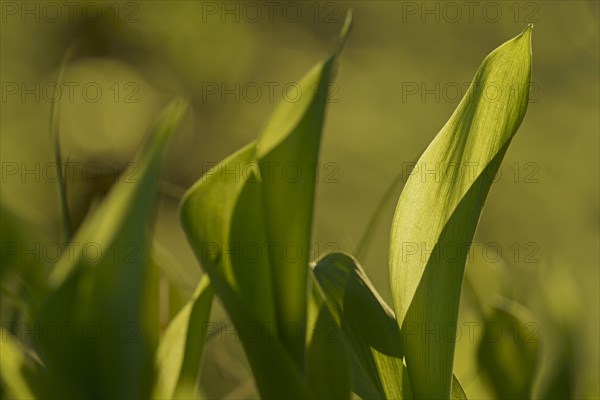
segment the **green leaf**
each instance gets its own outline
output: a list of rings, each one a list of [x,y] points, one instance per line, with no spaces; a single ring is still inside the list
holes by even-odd
[[[55,161],[57,168],[57,178],[59,190],[59,197],[61,209],[61,217],[64,240],[67,241],[71,239],[72,235],[71,217],[68,204],[67,187],[64,178],[61,147],[60,140],[60,101],[53,101],[51,104],[50,131],[51,141],[53,146]],[[64,73],[66,66],[73,56],[76,47],[72,44],[64,55],[59,68],[56,80],[57,85],[62,85],[63,81]]]
[[[350,399],[351,393],[351,384],[350,369],[347,354],[340,329],[338,325],[333,318],[327,306],[324,305],[316,285],[313,290],[315,302],[318,312],[314,327],[308,347],[307,360],[307,374],[308,384],[315,399]]]
[[[381,297],[371,283],[357,260],[343,253],[333,253],[324,257],[316,263],[313,276],[316,284],[337,325],[341,327],[345,344],[353,360],[353,387],[356,394],[365,399],[411,399],[412,397],[408,375],[402,361],[401,336],[394,313]],[[452,399],[459,400],[467,399],[456,377],[453,377],[452,392]]]
[[[351,26],[351,11],[340,34],[336,50],[327,60],[314,66],[297,85],[300,98],[297,102],[284,101],[279,104],[257,142],[257,157],[262,177],[261,183],[262,205],[267,240],[280,245],[270,258],[275,304],[275,313],[280,332],[290,325],[297,326],[303,339],[306,329],[307,277],[311,240],[316,171],[322,131],[330,86],[335,74],[336,61]],[[303,364],[304,340],[287,340],[286,335],[281,335],[285,346],[301,367]],[[298,253],[298,257],[292,257],[284,250],[284,246],[293,246]]]
[[[480,369],[487,379],[499,399],[528,399],[532,397],[532,390],[537,371],[538,349],[537,325],[528,311],[521,305],[512,301],[506,300],[494,308],[486,321],[486,326],[493,327],[489,330],[496,332],[492,335],[482,337],[478,350],[478,361]]]
[[[34,382],[39,382],[38,372],[35,368],[33,360],[29,359],[25,350],[3,327],[1,333],[2,337],[0,341],[0,376],[2,384],[2,390],[6,391],[3,397],[22,399],[38,399],[33,386]]]
[[[258,140],[245,147],[208,172],[186,193],[181,204],[181,221],[191,245],[209,276],[215,292],[221,299],[238,331],[257,326],[261,335],[260,339],[251,339],[240,335],[262,397],[306,397],[309,393],[304,377],[307,307],[307,279],[315,183],[316,166],[329,86],[333,78],[336,59],[350,27],[350,14],[342,31],[336,51],[324,62],[317,64],[298,84],[300,96],[296,102],[281,102]],[[293,176],[282,174],[282,168],[292,166],[298,174]]]
[[[175,317],[169,325],[160,344],[157,352],[158,374],[158,398],[198,398],[197,383],[200,366],[201,357],[207,336],[207,329],[213,297],[213,293],[208,276],[204,275],[191,299]]]
[[[494,50],[483,62],[465,96],[449,120],[420,158],[416,167],[424,171],[435,171],[437,175],[412,174],[399,199],[393,222],[390,259],[391,285],[397,319],[402,327],[406,362],[414,396],[418,399],[446,399],[450,398],[454,347],[454,340],[437,340],[440,335],[456,329],[459,299],[467,254],[488,192],[504,155],[526,112],[531,70],[530,26],[522,34]]]
[[[59,332],[69,332],[58,337],[47,334],[39,335],[47,371],[47,395],[62,398],[74,397],[79,398],[148,398],[153,379],[155,336],[148,331],[157,303],[144,301],[152,296],[152,288],[156,288],[156,271],[149,267],[149,222],[152,218],[153,204],[162,158],[167,142],[181,119],[187,105],[178,100],[170,105],[160,117],[147,142],[137,155],[135,161],[140,171],[135,182],[118,181],[95,213],[84,221],[48,279],[50,292],[37,313],[41,333],[58,326]]]
[[[239,257],[239,248],[248,243],[263,243],[264,234],[260,229],[253,196],[258,188],[255,173],[241,175],[210,172],[193,186],[183,198],[181,206],[181,221],[193,250],[210,278],[211,283],[226,309],[238,332],[254,374],[258,390],[264,398],[308,397],[308,389],[301,373],[279,339],[276,331],[269,329],[274,322],[274,312],[269,265],[259,260],[252,262],[246,257]],[[226,171],[247,169],[254,164],[255,144],[252,143],[223,161],[221,167]],[[242,333],[254,328],[258,333],[250,336]],[[237,244],[238,258],[234,253]]]
[[[457,378],[453,375],[451,394],[451,400],[467,400],[467,396],[459,382]]]
[[[349,352],[352,356],[353,372],[353,389],[360,397],[372,399],[411,399],[410,388],[402,358],[401,339],[400,332],[393,312],[381,298],[356,260],[348,255],[340,253],[332,253],[319,260],[314,269],[314,277],[323,294],[324,300],[337,324],[341,327]]]

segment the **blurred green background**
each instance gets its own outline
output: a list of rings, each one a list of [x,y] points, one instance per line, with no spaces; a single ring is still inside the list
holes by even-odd
[[[599,3],[595,1],[550,1],[520,2],[410,2],[404,1],[286,2],[267,3],[178,1],[112,2],[2,2],[1,53],[2,110],[1,117],[2,204],[27,218],[47,239],[59,241],[60,221],[57,186],[48,167],[53,160],[49,137],[50,104],[58,97],[54,83],[60,62],[69,47],[77,46],[59,93],[62,109],[60,120],[63,157],[74,164],[73,177],[67,181],[73,218],[78,222],[108,189],[116,173],[125,170],[160,108],[177,95],[189,96],[192,108],[168,152],[154,239],[180,265],[194,265],[194,275],[183,279],[181,296],[189,295],[201,273],[178,223],[178,196],[213,165],[257,136],[277,102],[294,99],[294,83],[331,49],[347,8],[355,9],[355,24],[341,59],[338,77],[332,91],[322,145],[315,222],[315,257],[329,250],[355,251],[369,221],[392,182],[414,162],[450,116],[483,58],[497,46],[521,32],[528,23],[534,23],[532,93],[527,115],[507,155],[480,222],[466,276],[485,310],[502,296],[515,299],[532,310],[532,322],[543,349],[542,372],[537,383],[562,382],[572,398],[599,398],[600,355],[599,128]],[[210,397],[251,398],[256,396],[242,350],[231,333],[213,336],[206,350],[202,379],[202,390]],[[470,399],[492,397],[477,367],[475,353],[482,326],[472,291],[463,290],[455,371]],[[387,261],[391,221],[399,190],[385,204],[367,254],[360,260],[376,286],[390,304]],[[212,317],[217,323],[225,320],[224,312],[217,306]],[[171,309],[179,304],[171,295]]]

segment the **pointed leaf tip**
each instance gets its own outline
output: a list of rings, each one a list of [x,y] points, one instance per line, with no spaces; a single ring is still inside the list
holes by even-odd
[[[527,26],[520,34],[513,39],[515,42],[519,42],[523,41],[524,45],[525,43],[529,49],[530,53],[531,51],[531,40],[533,28],[533,24],[529,23]]]
[[[390,270],[396,317],[403,330],[426,323],[430,326],[452,326],[456,324],[463,276],[469,247],[465,246],[461,248],[459,257],[443,257],[443,249],[460,244],[471,243],[492,181],[488,177],[496,176],[500,164],[527,110],[531,71],[531,27],[527,27],[519,36],[506,42],[488,55],[481,64],[469,89],[451,117],[417,162],[424,168],[440,168],[432,166],[456,166],[463,169],[450,180],[419,179],[413,174],[408,180],[401,195],[394,215],[390,253]],[[423,333],[403,337],[404,353],[413,395],[417,398],[449,398],[451,391],[454,342],[437,341]],[[507,94],[493,99],[485,94],[485,85],[494,85]],[[464,174],[467,165],[478,165],[476,174]],[[423,249],[430,249],[425,257]]]
[[[345,43],[349,33],[351,31],[353,24],[353,9],[348,9],[346,15],[345,19],[344,24],[340,32],[337,43],[335,52],[337,56],[341,51]]]

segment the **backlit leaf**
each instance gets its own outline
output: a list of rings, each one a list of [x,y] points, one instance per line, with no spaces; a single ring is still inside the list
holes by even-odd
[[[403,363],[400,332],[393,312],[381,298],[356,260],[346,254],[332,253],[319,260],[314,269],[314,276],[324,296],[324,301],[342,331],[352,357],[354,391],[363,398],[399,398],[410,399],[410,388]]]
[[[455,330],[462,282],[467,254],[488,192],[505,153],[525,114],[528,101],[531,66],[530,26],[523,33],[494,50],[483,62],[465,96],[451,117],[420,158],[415,168],[436,173],[411,175],[399,199],[393,222],[390,258],[391,284],[396,314],[403,331],[404,351],[413,394],[418,399],[446,399],[450,398],[454,349],[454,340],[437,340],[438,335],[427,334],[431,331],[445,332]]]
[[[41,333],[42,356],[47,368],[47,395],[63,398],[148,398],[153,380],[156,332],[148,332],[150,324],[158,323],[154,313],[158,313],[157,302],[144,300],[158,297],[152,290],[157,290],[157,274],[149,263],[149,222],[152,218],[153,200],[159,177],[161,161],[167,143],[186,109],[186,104],[177,100],[164,111],[147,141],[134,160],[140,171],[134,182],[122,180],[117,182],[97,210],[84,221],[48,279],[49,293],[36,316]],[[57,338],[45,332],[56,332],[63,333]]]
[[[159,398],[198,398],[197,388],[196,388],[200,367],[201,357],[207,335],[208,324],[213,297],[213,293],[208,276],[204,276],[201,280],[191,299],[174,318],[169,325],[157,351]]]
[[[222,301],[238,332],[253,327],[259,328],[260,338],[252,339],[240,335],[262,397],[306,397],[309,392],[304,375],[305,368],[307,303],[307,280],[317,159],[329,87],[333,77],[337,57],[350,27],[351,19],[349,14],[340,37],[338,45],[332,55],[314,67],[297,85],[300,96],[296,102],[285,101],[279,104],[259,139],[242,149],[208,172],[186,193],[181,204],[181,221],[197,257],[208,274],[215,291]],[[294,165],[296,174],[292,176],[281,173],[281,167]]]

